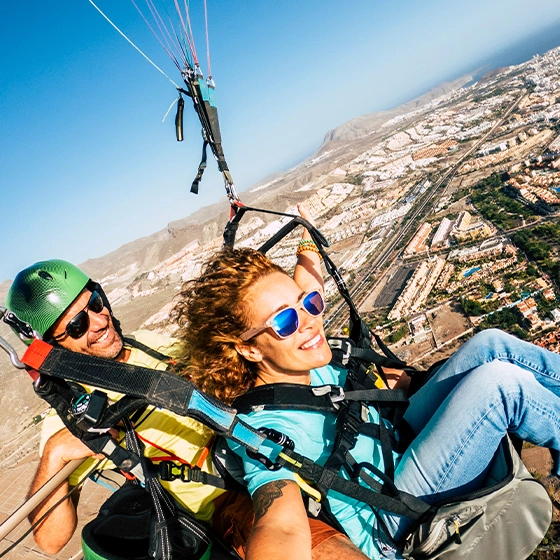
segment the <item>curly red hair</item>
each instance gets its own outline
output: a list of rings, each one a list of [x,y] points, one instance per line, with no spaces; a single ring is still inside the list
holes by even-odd
[[[224,249],[214,255],[206,264],[200,277],[187,282],[183,285],[173,312],[173,319],[182,327],[180,337],[186,348],[185,356],[181,363],[184,372],[202,390],[228,404],[252,387],[256,378],[256,368],[254,364],[246,360],[236,350],[236,345],[244,343],[238,337],[250,327],[243,301],[252,285],[260,279],[275,272],[286,273],[283,269],[259,252],[251,249]]]

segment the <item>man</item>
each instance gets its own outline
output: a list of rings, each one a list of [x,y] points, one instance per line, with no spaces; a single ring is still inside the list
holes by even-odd
[[[72,351],[164,371],[168,363],[133,345],[124,342],[120,327],[100,286],[90,280],[86,274],[70,263],[60,260],[50,260],[37,263],[20,272],[16,277],[7,296],[6,305],[20,319],[30,324],[46,341]],[[166,453],[201,466],[205,472],[213,472],[210,454],[206,452],[213,432],[193,419],[176,415],[168,411],[149,407],[136,422],[137,433],[145,440],[145,457],[152,458]],[[67,430],[52,410],[43,423],[40,462],[30,489],[31,495],[69,462],[75,459],[89,458],[72,476],[46,499],[29,517],[32,524],[69,492],[99,458],[84,444]],[[70,539],[77,526],[78,489],[60,503],[33,531],[38,545],[51,555],[60,551]],[[220,499],[222,509],[214,519],[217,530],[243,555],[245,542],[253,521],[252,505],[248,497],[242,496],[238,499]],[[202,521],[210,521],[214,512],[214,501],[223,491],[208,485],[178,480],[161,484],[183,505]],[[310,520],[314,558],[326,560],[343,557],[351,560],[365,557],[346,537],[320,521]],[[137,341],[171,358],[181,357],[181,349],[176,340],[148,331],[139,331],[133,334]],[[113,402],[123,396],[109,391],[109,397]]]
[[[167,363],[123,341],[119,323],[112,315],[109,305],[100,287],[90,280],[80,269],[65,261],[51,260],[37,263],[17,274],[7,297],[6,306],[22,320],[29,323],[46,341],[75,352],[156,369],[166,369]],[[212,431],[193,419],[149,407],[136,422],[138,434],[146,441],[145,453],[147,457],[162,456],[168,453],[194,464],[199,461],[205,471],[212,472],[210,454],[201,457],[212,436]],[[93,452],[65,428],[56,414],[52,410],[44,421],[41,446],[42,456],[29,493],[33,493],[70,461],[93,456]],[[77,490],[50,513],[34,531],[35,540],[47,553],[56,553],[69,541],[77,525],[76,507],[79,495]],[[163,485],[201,521],[210,521],[214,510],[213,501],[223,491],[208,485],[177,480]],[[30,519],[32,523],[63,497],[91,468],[97,456],[86,461],[77,471],[31,514]],[[175,340],[149,331],[139,331],[133,334],[137,341],[171,358],[179,356],[180,348]],[[116,402],[122,395],[109,393],[109,399]]]

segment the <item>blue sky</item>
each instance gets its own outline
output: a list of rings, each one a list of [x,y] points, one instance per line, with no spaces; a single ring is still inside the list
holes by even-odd
[[[174,141],[174,110],[163,124],[161,120],[176,95],[173,87],[116,33],[86,0],[20,0],[0,5],[0,178],[2,218],[0,222],[0,281],[14,276],[21,268],[44,258],[64,258],[78,263],[114,250],[124,243],[159,230],[168,223],[223,197],[222,180],[211,161],[198,198],[188,192],[200,158],[200,128],[187,102],[185,114],[185,143]],[[526,0],[376,0],[321,1],[207,0],[212,61],[225,153],[239,192],[269,173],[288,168],[316,151],[327,131],[360,114],[391,108],[420,94],[442,81],[453,78],[490,61],[519,62],[514,58],[557,45],[550,27],[560,21],[558,0],[546,0],[528,5]],[[97,0],[100,7],[177,82],[181,77],[128,0]],[[199,58],[206,74],[202,0],[189,0]],[[532,36],[531,47],[519,50],[512,46]]]

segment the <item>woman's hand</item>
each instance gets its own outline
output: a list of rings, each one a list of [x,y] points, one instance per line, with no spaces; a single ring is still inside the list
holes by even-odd
[[[304,203],[298,203],[297,206],[298,211],[301,217],[311,224],[312,226],[316,226],[314,218],[312,217],[306,204]],[[301,239],[312,239],[307,229],[305,229]]]
[[[278,480],[269,483],[257,489],[253,495],[253,503],[255,511],[255,521],[247,543],[246,560],[283,560],[287,558],[296,558],[300,560],[311,560],[311,536],[308,521],[299,487],[295,482],[286,480]]]

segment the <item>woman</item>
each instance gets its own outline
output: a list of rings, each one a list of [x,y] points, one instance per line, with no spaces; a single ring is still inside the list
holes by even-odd
[[[412,399],[405,418],[417,436],[398,464],[395,475],[396,487],[432,502],[476,488],[505,433],[511,432],[535,444],[560,450],[560,357],[492,329],[473,337],[448,361]],[[177,309],[180,319],[186,323],[185,340],[190,350],[190,375],[203,389],[228,403],[252,387],[271,383],[286,382],[309,385],[344,384],[345,371],[328,366],[331,354],[323,329],[320,292],[312,289],[310,294],[269,259],[252,250],[226,250],[211,259],[201,277],[187,284],[182,293],[184,300]],[[309,530],[300,491],[292,473],[285,470],[269,471],[239,448],[233,447],[243,460],[247,484],[254,500],[256,520],[247,547],[247,558],[310,558]],[[329,506],[351,539],[368,558],[396,557],[390,536],[397,540],[406,532],[409,520],[393,515],[382,515],[389,536],[367,506],[339,495],[329,495]],[[304,411],[258,411],[244,417],[252,426],[273,428],[289,436],[295,443],[295,450],[318,462],[328,458],[334,435],[334,415]],[[381,464],[380,451],[374,440],[360,436],[352,454],[356,460]]]

